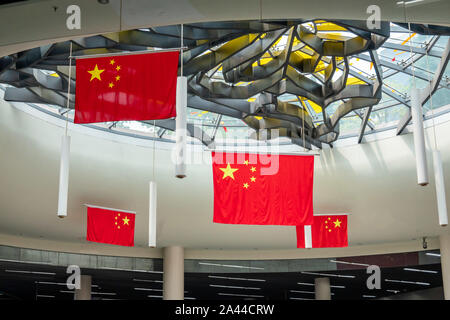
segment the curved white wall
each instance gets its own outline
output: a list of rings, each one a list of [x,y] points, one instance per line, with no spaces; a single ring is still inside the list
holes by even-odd
[[[421,250],[421,237],[434,237],[450,231],[438,225],[433,180],[428,187],[419,187],[416,183],[414,154],[411,133],[362,144],[323,150],[315,162],[314,205],[315,213],[351,213],[349,220],[349,239],[351,248],[346,249],[296,250],[295,227],[226,225],[212,223],[213,207],[213,190],[210,164],[188,165],[188,177],[181,180],[175,179],[170,148],[158,148],[156,154],[156,179],[158,186],[157,244],[159,248],[169,245],[182,245],[190,249],[192,257],[262,257],[266,251],[270,257],[307,257],[349,255],[356,253]],[[63,219],[56,217],[60,140],[65,128],[63,121],[36,111],[25,104],[11,104],[0,99],[0,243],[28,247],[38,247],[42,249],[137,256],[159,256],[161,251],[147,248],[148,216],[148,183],[152,174],[152,142],[144,140],[119,136],[80,126],[70,125],[68,134],[72,135],[68,217]],[[135,243],[136,247],[131,249],[85,242],[86,216],[85,203],[137,211]],[[437,126],[438,143],[442,153],[447,190],[450,186],[450,121]],[[438,246],[432,239],[429,248]],[[431,157],[429,157],[429,169],[432,176]],[[37,113],[32,115],[22,110]]]

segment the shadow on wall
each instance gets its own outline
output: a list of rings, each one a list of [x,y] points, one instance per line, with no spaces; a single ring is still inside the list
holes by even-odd
[[[420,290],[416,291],[402,294],[398,294],[388,297],[384,297],[377,300],[444,300],[444,296],[443,287],[437,287],[435,288]]]

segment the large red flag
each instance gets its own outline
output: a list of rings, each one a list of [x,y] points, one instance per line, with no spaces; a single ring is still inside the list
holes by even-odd
[[[319,216],[314,216],[312,225],[300,225],[296,227],[297,235],[297,248],[305,248],[307,242],[311,243],[313,248],[342,247],[348,247],[347,222],[347,215],[321,215]]]
[[[212,165],[214,189],[214,216],[213,221],[217,223],[259,225],[289,225],[312,224],[313,206],[312,196],[313,190],[314,156],[271,155],[212,152],[213,161]]]
[[[112,210],[94,207],[87,207],[87,241],[104,243],[125,246],[134,246],[134,238],[135,214],[133,213]]]
[[[132,120],[143,120],[166,119],[176,116],[176,89],[179,52],[175,51],[166,52],[77,59],[76,66],[75,123],[87,123]]]

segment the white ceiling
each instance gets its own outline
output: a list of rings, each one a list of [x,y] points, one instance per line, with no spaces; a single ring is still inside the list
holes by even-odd
[[[450,10],[450,2],[445,0],[425,0],[406,9],[406,13],[394,0],[342,0],[338,1],[322,0],[249,0],[245,1],[239,0],[216,1],[204,0],[131,0],[123,1],[121,10],[120,0],[110,0],[108,5],[104,5],[92,0],[34,0],[1,6],[0,11],[0,21],[6,24],[0,29],[0,56],[2,56],[46,44],[87,35],[100,34],[145,27],[185,23],[259,19],[294,19],[298,18],[347,19],[365,20],[373,13],[367,10],[370,5],[379,5],[381,20],[402,22],[405,18],[411,22],[450,25],[448,14]],[[70,30],[65,26],[68,15],[66,11],[69,5],[79,5],[81,12],[81,29]]]

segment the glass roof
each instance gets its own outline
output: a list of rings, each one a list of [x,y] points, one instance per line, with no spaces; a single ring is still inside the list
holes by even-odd
[[[305,110],[312,124],[311,131],[309,138],[316,139],[319,144],[332,144],[334,140],[327,140],[317,133],[324,128],[329,131],[338,130],[338,139],[365,135],[382,130],[399,127],[402,120],[409,112],[409,94],[414,82],[419,89],[429,86],[442,64],[443,59],[448,59],[449,35],[424,35],[411,31],[391,22],[388,27],[388,36],[379,43],[371,44],[377,47],[373,54],[366,49],[357,49],[345,55],[326,55],[325,46],[331,46],[336,43],[343,43],[350,48],[353,43],[348,41],[368,42],[354,26],[320,20],[306,22],[289,23],[269,22],[253,25],[249,22],[245,32],[236,26],[237,31],[229,28],[234,22],[195,25],[185,25],[187,48],[183,59],[187,70],[195,69],[199,77],[206,77],[209,82],[198,81],[202,88],[193,88],[189,93],[211,102],[231,98],[244,101],[251,110],[255,104],[260,111],[243,112],[240,108],[215,108],[200,104],[189,104],[187,111],[188,123],[200,128],[203,133],[219,144],[225,139],[236,138],[246,140],[249,144],[255,141],[247,138],[263,127],[262,121],[266,120],[265,127],[269,126],[275,114],[266,110],[266,105],[258,104],[268,93],[276,98],[277,107],[283,103],[293,110]],[[267,71],[271,66],[285,58],[286,53],[290,57],[284,67],[296,69],[296,75],[310,87],[321,86],[326,95],[316,99],[307,92],[283,90],[266,85],[254,95],[230,97],[215,89],[214,83],[227,84],[233,91],[240,87],[249,92],[264,79],[269,79],[274,74]],[[118,131],[172,141],[176,138],[171,127],[157,121],[133,121],[93,124],[114,132]],[[33,66],[48,77],[61,78],[67,82],[67,42],[55,44],[52,48],[54,55],[50,52]],[[32,104],[47,111],[73,120],[74,110],[39,96],[35,88],[44,86],[39,79],[30,76],[26,81],[18,82],[0,80],[4,88],[11,87],[24,88],[38,96]],[[378,70],[381,75],[380,93],[374,104],[355,108],[344,114],[339,114],[343,104],[351,102],[360,95],[339,94],[352,86],[366,86],[376,88]],[[157,49],[173,46],[173,42],[166,39],[179,39],[179,26],[133,30],[153,44],[144,48]],[[450,65],[447,64],[434,94],[424,105],[424,114],[433,109],[447,108],[450,104]],[[105,35],[85,38],[84,42],[73,40],[73,44],[80,47],[75,56],[94,52],[86,46],[87,38],[93,43],[102,39],[112,39]],[[110,52],[142,50],[142,45],[133,46],[129,43],[116,43],[110,48]],[[198,67],[202,62],[202,56],[217,59],[216,63],[205,70]],[[294,61],[314,60],[318,56],[314,70],[306,71],[307,67]],[[234,76],[227,65],[237,60],[243,60],[232,71],[239,74],[238,79],[229,80]],[[192,59],[186,59],[186,53],[191,54],[203,44],[211,43]],[[285,71],[277,83],[288,83],[290,79],[289,71]],[[330,90],[345,78],[344,90]],[[328,122],[340,116],[335,128],[327,128]],[[200,92],[206,88],[214,99],[207,99]],[[63,101],[67,95],[63,90],[55,90]],[[321,40],[324,46],[318,49],[310,47]],[[260,51],[252,51],[254,43],[259,43]],[[31,55],[29,52],[21,52],[17,57]],[[302,132],[301,123],[296,125],[300,136]],[[191,137],[193,142],[199,142],[199,137]],[[312,143],[308,148],[318,148],[317,144]],[[306,40],[315,35],[315,42]],[[92,47],[106,47],[103,43]],[[20,101],[20,97],[6,100]],[[293,143],[288,139],[282,139],[288,143]],[[221,58],[226,52],[228,58]],[[229,40],[217,41],[225,37]],[[8,57],[0,58],[5,62]],[[213,46],[213,40],[219,43]],[[327,52],[336,52],[336,48]],[[28,103],[31,99],[22,99]]]

